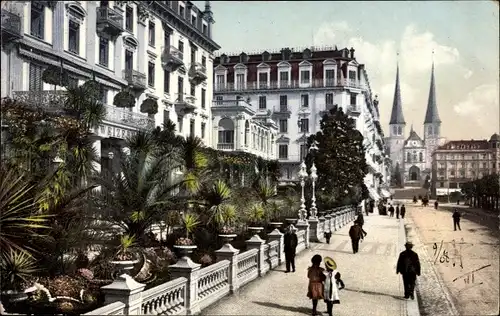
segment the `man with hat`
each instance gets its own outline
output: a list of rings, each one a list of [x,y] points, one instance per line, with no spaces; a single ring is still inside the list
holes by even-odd
[[[295,262],[296,248],[298,244],[298,238],[295,232],[297,230],[296,229],[291,223],[284,236],[284,247],[286,266],[286,273],[291,272],[289,271],[295,272]]]
[[[409,298],[414,299],[414,293],[416,278],[418,276],[420,276],[421,270],[418,254],[412,251],[413,245],[411,242],[406,242],[405,246],[406,250],[401,253],[398,260],[397,265],[397,269],[396,274],[401,273],[403,279],[404,287],[404,296],[407,300]]]
[[[339,291],[345,287],[344,283],[341,279],[341,275],[337,270],[337,266],[335,261],[329,257],[325,257],[324,262],[326,270],[326,278],[324,282],[324,299],[327,306],[327,312],[329,316],[332,316],[334,304],[340,304]]]
[[[352,243],[353,252],[354,254],[358,252],[360,239],[364,239],[364,234],[361,226],[358,220],[355,220],[349,231],[349,235],[351,239]]]

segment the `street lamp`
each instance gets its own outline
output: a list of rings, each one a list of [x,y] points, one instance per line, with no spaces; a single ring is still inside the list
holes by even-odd
[[[311,175],[310,175],[312,182],[312,195],[311,212],[311,216],[312,218],[316,218],[317,216],[316,199],[315,194],[315,184],[318,177],[317,174],[317,169],[314,163],[313,162],[311,169]]]
[[[304,195],[305,179],[306,179],[308,175],[306,169],[306,165],[304,161],[303,161],[300,166],[300,170],[298,174],[299,180],[300,178],[301,188],[301,197],[300,202],[301,200],[301,206],[299,212],[299,218],[301,222],[305,221],[306,217],[305,199]]]

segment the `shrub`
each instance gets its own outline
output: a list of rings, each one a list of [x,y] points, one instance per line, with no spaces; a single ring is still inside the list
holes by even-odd
[[[194,245],[194,242],[190,239],[185,237],[181,237],[177,239],[175,245],[183,246],[187,246]]]
[[[199,262],[202,266],[203,267],[209,266],[209,265],[213,264],[214,261],[211,255],[206,253],[207,254],[203,254],[200,259]]]

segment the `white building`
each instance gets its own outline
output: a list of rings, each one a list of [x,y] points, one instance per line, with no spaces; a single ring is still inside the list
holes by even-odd
[[[220,48],[212,39],[213,17],[208,0],[203,12],[189,1],[27,1],[23,2],[5,1],[2,5],[1,95],[21,99],[35,105],[45,104],[64,88],[47,84],[42,81],[42,72],[48,67],[61,65],[68,74],[72,84],[81,83],[94,77],[102,85],[101,98],[107,106],[107,118],[95,133],[99,136],[95,145],[105,159],[116,140],[122,139],[142,128],[154,125],[159,126],[168,118],[177,123],[177,130],[180,135],[186,136],[191,134],[200,137],[207,146],[212,145],[211,129],[212,79],[213,52]],[[131,109],[118,108],[112,105],[114,96],[124,87],[131,87],[136,97],[136,106]],[[140,104],[148,97],[157,100],[159,107],[158,114],[149,116],[140,112]]]
[[[214,103],[221,104],[238,100],[246,100],[256,117],[270,117],[277,122],[278,128],[277,140],[270,142],[276,149],[278,159],[281,165],[282,182],[297,181],[298,167],[306,152],[305,143],[306,137],[319,131],[321,117],[324,112],[337,105],[356,120],[356,128],[364,134],[367,148],[367,160],[370,167],[370,173],[364,180],[375,196],[380,184],[388,182],[388,161],[385,157],[383,132],[380,126],[377,101],[373,99],[364,65],[358,63],[354,57],[354,50],[333,48],[319,49],[309,48],[293,50],[286,48],[278,51],[266,51],[248,54],[220,54],[214,61]],[[224,141],[218,134],[214,133],[214,141],[221,145]],[[244,138],[234,139],[236,147],[240,148]],[[214,125],[214,131],[226,128]]]

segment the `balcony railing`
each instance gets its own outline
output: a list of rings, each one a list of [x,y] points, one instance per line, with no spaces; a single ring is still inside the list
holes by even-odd
[[[329,79],[324,80],[320,79],[313,80],[308,83],[300,82],[299,80],[285,81],[271,81],[266,83],[254,81],[245,83],[247,85],[239,83],[236,84],[232,83],[216,84],[214,90],[217,92],[250,91],[255,90],[266,90],[289,89],[305,88],[306,87],[314,88],[337,87],[346,87],[362,89],[365,87],[356,80],[344,79],[337,80]]]
[[[171,45],[163,47],[161,59],[162,61],[162,67],[167,70],[170,71],[174,71],[178,69],[180,67],[184,65],[183,58],[184,58],[183,54],[180,50],[175,47]]]
[[[146,87],[146,76],[145,74],[135,70],[123,70],[123,78],[127,81],[129,85],[136,89],[145,89]]]
[[[253,112],[252,105],[243,99],[238,99],[240,100],[219,100],[213,101],[213,107],[240,107],[252,110]]]
[[[1,9],[1,29],[2,41],[5,42],[16,40],[22,38],[21,25],[21,17],[5,9]]]
[[[106,120],[112,122],[121,124],[133,127],[139,129],[149,129],[154,127],[155,123],[154,118],[151,118],[145,114],[133,112],[108,105],[106,105]]]
[[[205,66],[200,63],[195,62],[191,64],[189,72],[190,81],[196,84],[198,84],[202,82],[207,79],[206,68]]]
[[[220,150],[226,151],[230,151],[234,150],[234,143],[218,143],[217,145],[217,149]]]
[[[354,116],[358,116],[362,113],[361,112],[360,106],[353,104],[347,106],[347,114]]]
[[[96,16],[97,27],[98,31],[106,32],[111,35],[116,36],[120,34],[124,31],[123,24],[124,26],[124,19],[122,14],[115,10],[111,8],[107,7],[97,7],[96,10],[97,18]]]
[[[184,93],[178,93],[176,99],[174,103],[176,112],[183,114],[191,113],[196,107],[195,105],[196,99],[194,96]]]

